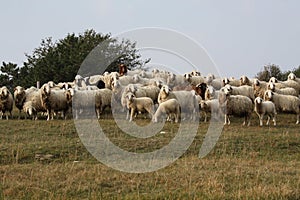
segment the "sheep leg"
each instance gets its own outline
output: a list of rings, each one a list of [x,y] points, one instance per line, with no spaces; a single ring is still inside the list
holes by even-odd
[[[266,125],[269,125],[270,117],[268,114]]]
[[[135,113],[135,109],[132,109],[131,107],[131,112],[129,121],[130,123],[133,119]]]
[[[273,119],[274,126],[278,125],[276,123],[276,114],[274,114]]]
[[[50,119],[51,112],[48,108],[47,110],[47,121],[51,120]]]
[[[299,124],[299,118],[300,114],[297,114],[297,119],[296,124]]]
[[[263,126],[263,121],[264,115],[263,113],[260,117],[260,126]],[[269,121],[269,117],[268,116],[268,120],[266,125],[268,125]]]

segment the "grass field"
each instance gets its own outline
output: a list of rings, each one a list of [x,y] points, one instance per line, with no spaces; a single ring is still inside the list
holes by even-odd
[[[81,142],[74,125],[73,120],[54,120],[48,122],[44,120],[33,121],[29,120],[0,120],[0,199],[139,199],[300,199],[300,126],[294,125],[295,115],[278,115],[278,127],[258,127],[258,120],[255,116],[250,127],[241,127],[241,119],[233,119],[231,125],[224,127],[222,134],[214,149],[203,160],[197,156],[209,123],[200,123],[196,137],[187,152],[172,164],[155,172],[137,174],[121,172],[108,167],[98,161],[90,155]],[[100,121],[101,125],[112,142],[124,149],[135,152],[148,152],[160,148],[169,143],[176,133],[178,125],[167,123],[164,127],[165,134],[159,134],[145,140],[135,139],[124,134],[117,127],[114,120],[107,118]],[[146,122],[139,120],[141,124]]]

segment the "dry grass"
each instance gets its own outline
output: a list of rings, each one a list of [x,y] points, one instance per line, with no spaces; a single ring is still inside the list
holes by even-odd
[[[241,119],[232,119],[232,125],[224,127],[221,137],[213,151],[203,159],[198,158],[198,153],[208,126],[201,122],[196,138],[188,150],[182,157],[166,168],[151,173],[133,174],[116,171],[100,163],[90,155],[81,142],[78,136],[72,120],[37,121],[19,120],[0,121],[0,199],[130,199],[300,199],[300,137],[299,126],[294,125],[294,115],[279,115],[278,127],[258,127],[256,116],[251,127],[241,127]],[[146,140],[136,139],[121,132],[113,120],[107,118],[100,121],[110,140],[124,149],[135,152],[148,152],[160,148],[171,141],[179,127],[173,124],[166,124],[164,128],[165,134],[159,134]],[[140,119],[139,124],[146,123]]]

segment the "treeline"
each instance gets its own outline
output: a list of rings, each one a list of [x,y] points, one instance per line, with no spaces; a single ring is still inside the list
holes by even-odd
[[[256,78],[263,81],[270,81],[268,80],[272,77],[274,77],[281,81],[287,80],[288,75],[292,72],[293,73],[298,77],[300,77],[300,66],[297,67],[299,68],[295,68],[291,70],[284,71],[284,72],[280,69],[279,65],[271,64],[267,64],[269,65],[265,65],[262,71],[261,71],[256,74]]]
[[[136,43],[123,39],[122,41],[112,38],[110,34],[105,34],[97,33],[93,30],[88,30],[83,33],[76,35],[75,33],[69,34],[64,38],[54,42],[51,37],[42,40],[40,46],[34,49],[32,54],[25,54],[26,60],[22,66],[9,62],[2,62],[0,69],[0,86],[6,86],[11,89],[18,85],[25,87],[35,86],[38,80],[42,84],[52,80],[55,82],[60,82],[73,81],[75,76],[79,73],[84,76],[89,76],[95,74],[103,73],[103,70],[110,72],[118,70],[118,65],[122,63],[126,64],[129,69],[142,67],[149,60],[141,60],[141,56],[136,49]]]

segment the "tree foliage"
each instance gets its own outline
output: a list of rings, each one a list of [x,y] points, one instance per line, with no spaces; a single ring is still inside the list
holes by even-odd
[[[34,86],[38,80],[42,84],[49,81],[60,82],[73,81],[77,73],[81,74],[83,76],[88,76],[96,74],[100,74],[107,70],[109,72],[118,70],[118,65],[122,63],[126,64],[129,69],[134,68],[141,67],[150,60],[143,61],[136,48],[136,43],[123,39],[122,41],[112,38],[110,34],[103,34],[97,33],[93,30],[88,30],[83,33],[77,35],[73,33],[68,35],[64,38],[54,42],[51,37],[46,38],[42,40],[40,46],[34,49],[32,54],[25,54],[27,61],[24,62],[24,66],[18,67],[16,64],[3,62],[1,68],[0,81],[1,85],[6,85],[11,88],[20,85],[27,87]]]
[[[268,80],[272,77],[276,77],[275,78],[282,81],[287,80],[288,76],[291,72],[295,74],[298,77],[300,77],[300,66],[297,67],[299,68],[294,68],[293,70],[289,70],[284,72],[282,72],[279,66],[274,64],[267,64],[269,65],[265,65],[263,70],[257,73],[256,78],[263,81],[270,81]]]

